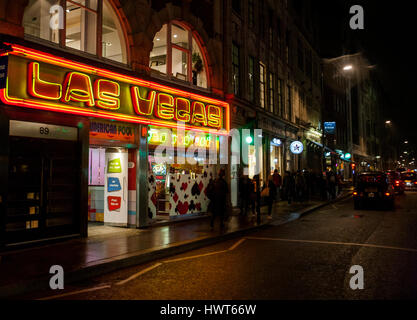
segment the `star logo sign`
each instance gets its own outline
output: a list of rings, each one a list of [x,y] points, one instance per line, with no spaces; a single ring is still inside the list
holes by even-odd
[[[290,147],[292,152],[292,153],[297,154],[301,154],[303,151],[303,144],[301,142],[297,141],[296,141],[292,143]]]

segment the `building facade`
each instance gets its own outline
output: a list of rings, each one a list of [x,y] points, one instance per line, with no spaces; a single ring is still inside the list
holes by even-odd
[[[0,245],[72,236],[88,236],[88,225],[93,222],[130,227],[144,227],[157,222],[206,213],[208,201],[205,192],[210,179],[215,177],[219,168],[226,168],[232,206],[238,206],[239,173],[246,168],[250,177],[259,172],[263,181],[276,169],[281,173],[306,168],[318,172],[322,170],[321,75],[312,1],[220,0],[196,1],[93,0],[79,1],[44,0],[5,0],[0,3],[0,63],[6,71],[1,81],[0,135],[1,149],[0,229]],[[304,150],[301,154],[292,153],[290,144],[299,141]],[[231,132],[239,134],[239,139],[230,139]]]
[[[248,159],[242,158],[239,164],[231,164],[232,205],[238,205],[238,188],[239,174],[247,169],[250,179],[258,172],[262,181],[266,181],[267,177],[276,170],[282,175],[287,171],[294,171],[306,168],[319,173],[322,169],[321,159],[322,153],[321,102],[321,67],[317,49],[317,32],[314,28],[314,13],[311,1],[224,1],[224,61],[226,70],[224,83],[227,101],[231,106],[231,127],[239,130],[243,129],[250,130],[253,137],[250,141],[261,138],[262,148],[258,151],[250,142]],[[300,154],[294,154],[290,148],[291,144],[298,141],[302,143],[304,151]],[[242,146],[248,142],[243,134],[241,140]],[[260,163],[255,171],[255,160],[257,155]],[[261,134],[253,132],[254,128],[262,130]]]

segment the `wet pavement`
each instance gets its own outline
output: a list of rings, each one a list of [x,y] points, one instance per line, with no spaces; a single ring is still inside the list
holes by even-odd
[[[14,290],[20,291],[25,282],[29,280],[34,281],[50,277],[49,270],[52,265],[61,265],[67,275],[72,272],[118,260],[131,256],[153,253],[171,246],[178,246],[204,239],[220,237],[242,230],[250,229],[271,223],[266,216],[267,208],[263,206],[261,210],[262,216],[261,225],[257,224],[255,216],[241,217],[236,214],[236,209],[233,215],[229,217],[224,229],[220,230],[218,221],[216,221],[215,229],[211,231],[209,217],[181,222],[166,226],[143,229],[130,229],[119,232],[102,233],[93,231],[95,235],[88,238],[68,240],[64,242],[40,246],[35,248],[10,251],[1,253],[0,268],[0,293],[10,287]],[[273,223],[278,225],[294,218],[298,211],[325,203],[320,201],[312,201],[304,203],[294,203],[289,205],[285,202],[276,203],[273,210]]]

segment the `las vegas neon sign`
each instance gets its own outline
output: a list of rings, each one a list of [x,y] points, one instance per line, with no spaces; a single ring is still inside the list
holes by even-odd
[[[7,104],[45,110],[55,111],[116,120],[175,128],[178,122],[184,123],[186,129],[208,132],[216,131],[217,134],[226,134],[229,130],[229,105],[225,102],[176,89],[147,81],[82,64],[16,45],[12,45],[14,51],[8,53],[9,57],[8,75],[6,88],[0,90],[0,99]]]

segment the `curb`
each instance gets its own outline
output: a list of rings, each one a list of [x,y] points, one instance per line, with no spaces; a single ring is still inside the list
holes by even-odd
[[[299,218],[303,216],[311,213],[316,210],[331,204],[344,200],[352,196],[353,195],[349,192],[348,194],[340,196],[333,200],[328,201],[322,204],[321,204],[307,208],[298,213],[300,214]]]
[[[104,259],[93,265],[88,266],[69,272],[65,274],[65,283],[67,284],[88,279],[92,276],[99,276],[120,269],[146,263],[210,245],[235,238],[243,236],[250,232],[268,227],[270,222],[266,222],[259,225],[212,237],[210,236],[186,241],[144,251],[130,253],[119,257],[117,259],[111,258],[107,263]],[[36,291],[49,290],[49,282],[51,275],[0,287],[0,298],[12,298],[15,296],[21,295]]]
[[[262,223],[259,225],[215,236],[208,236],[173,244],[144,251],[134,252],[106,260],[101,260],[91,265],[69,272],[65,276],[65,284],[86,280],[93,276],[99,276],[110,272],[129,267],[146,263],[171,256],[218,243],[227,240],[243,236],[251,232],[269,227],[274,220]],[[49,285],[50,275],[43,277],[0,287],[0,298],[9,298],[37,291],[50,290]],[[298,218],[287,222],[298,220],[301,217],[330,204],[343,200],[351,196],[351,193],[318,205],[308,207],[300,212]]]

